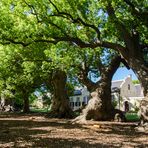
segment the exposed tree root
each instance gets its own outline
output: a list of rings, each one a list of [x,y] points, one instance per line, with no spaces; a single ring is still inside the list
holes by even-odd
[[[83,115],[83,114],[79,116],[72,120],[72,123],[75,124],[87,124],[87,121],[85,115]]]
[[[138,125],[135,129],[141,132],[145,131],[148,132],[148,97],[144,97],[146,98],[142,100],[140,104],[140,109],[138,113],[140,117],[140,121]]]

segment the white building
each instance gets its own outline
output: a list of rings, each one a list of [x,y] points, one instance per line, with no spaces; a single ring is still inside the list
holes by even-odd
[[[130,110],[134,110],[139,107],[139,104],[140,102],[144,97],[142,88],[140,84],[133,84],[131,76],[130,75],[125,78],[126,79],[120,80],[112,81],[112,87],[111,85],[112,93],[112,98],[114,102],[115,100],[117,104],[116,108],[121,109],[119,110],[125,111],[125,102],[128,103],[129,109]],[[82,87],[80,88],[76,88],[74,92],[74,95],[70,97],[70,105],[73,110],[76,110],[83,106],[83,104],[87,104],[90,97],[90,93],[88,91],[86,87]]]
[[[140,102],[144,97],[143,91],[141,85],[139,84],[133,84],[132,79],[132,77],[130,75],[126,77],[126,78],[122,80],[112,81],[112,87],[111,85],[112,93],[112,97],[114,101],[117,101],[117,106],[116,108],[120,109],[124,111],[125,111],[126,102],[127,104],[128,102],[129,110],[134,110],[139,107]]]
[[[79,88],[75,88],[74,95],[72,96],[70,96],[70,105],[73,110],[76,110],[82,107],[82,106],[87,104],[89,100],[90,96],[90,94],[87,89],[86,87],[83,87]]]

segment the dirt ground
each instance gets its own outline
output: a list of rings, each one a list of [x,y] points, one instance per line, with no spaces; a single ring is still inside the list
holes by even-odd
[[[139,132],[135,131],[134,127],[135,127],[137,123],[128,123],[106,122],[102,122],[90,121],[86,124],[82,125],[75,124],[71,124],[71,120],[59,119],[52,119],[46,118],[42,115],[38,115],[34,114],[33,115],[13,114],[0,114],[0,148],[11,147],[23,147],[30,148],[28,147],[51,148],[113,148],[111,147],[120,148],[148,148],[148,133],[144,132]]]

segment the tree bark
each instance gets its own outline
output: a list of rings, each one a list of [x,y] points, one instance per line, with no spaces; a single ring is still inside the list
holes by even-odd
[[[141,101],[140,109],[140,113],[141,119],[145,121],[146,122],[148,122],[148,65],[147,67],[144,61],[144,52],[143,54],[144,46],[142,45],[146,45],[145,48],[147,48],[147,44],[140,40],[140,34],[138,30],[138,25],[134,24],[132,26],[130,31],[128,30],[124,24],[124,22],[119,21],[117,17],[116,16],[115,11],[111,3],[112,2],[108,2],[107,8],[107,12],[109,16],[110,17],[117,28],[117,29],[120,34],[120,38],[124,41],[126,48],[126,50],[121,50],[119,51],[122,55],[129,65],[134,71],[140,81],[142,85],[145,98],[145,99]],[[134,14],[132,13],[136,20],[138,17],[138,19],[141,24],[146,24],[145,23],[147,19],[146,17],[143,17],[139,18],[139,15],[141,15],[141,12],[138,12],[133,6],[131,2],[124,1],[132,8],[132,12],[134,12]],[[134,16],[137,16],[137,18],[136,17]],[[144,16],[144,14],[142,15]]]
[[[23,96],[23,102],[24,100],[23,109],[24,114],[25,113],[29,113],[30,112],[29,103],[29,99],[28,94],[24,93]]]
[[[130,66],[133,70],[137,76],[142,85],[143,90],[144,94],[144,96],[148,96],[148,66],[147,68],[142,60],[134,59],[132,59],[132,56],[129,63],[130,63]]]
[[[93,92],[91,94],[92,99],[89,102],[86,108],[83,112],[86,114],[86,120],[94,119],[95,120],[109,120],[113,118],[113,111],[114,109],[111,102],[111,83],[106,79],[104,79],[102,78],[100,83],[97,89]]]
[[[98,81],[96,85],[94,85],[95,88],[97,84],[97,88],[94,91],[91,92],[91,98],[86,107],[82,112],[83,113],[72,121],[79,123],[83,123],[87,121],[85,120],[91,120],[89,119],[98,120],[110,120],[114,119],[115,114],[118,113],[119,113],[122,119],[123,115],[121,111],[115,110],[112,104],[111,93],[111,82],[113,75],[116,71],[120,64],[121,60],[121,58],[119,57],[115,57],[111,62],[109,66],[103,71],[102,72],[101,78],[99,82]],[[92,91],[93,89],[94,90],[93,88],[92,86]],[[89,85],[90,87],[90,82]]]
[[[71,108],[70,109],[68,94],[67,96],[66,83],[66,78],[67,80],[66,74],[65,72],[60,70],[56,70],[53,75],[52,81],[54,89],[54,92],[52,100],[51,109],[49,116],[51,117],[60,118],[72,118],[73,116],[73,112]]]
[[[139,124],[144,125],[142,124],[146,123],[148,124],[148,68],[144,63],[142,60],[134,59],[131,57],[130,61],[130,65],[131,67],[134,71],[141,83],[144,95],[144,99],[141,101],[140,106],[139,115],[141,119],[141,123]],[[146,126],[148,127],[148,125]]]

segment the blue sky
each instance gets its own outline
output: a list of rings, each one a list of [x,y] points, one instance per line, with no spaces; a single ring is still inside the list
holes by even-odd
[[[129,75],[132,75],[132,79],[135,80],[137,80],[138,79],[134,73],[131,69],[129,71],[128,69],[124,67],[122,67],[118,68],[118,69],[114,75],[113,78],[113,80],[118,80],[123,79]]]
[[[123,79],[129,75],[133,76],[132,77],[132,80],[137,80],[138,78],[137,77],[131,69],[129,70],[125,67],[122,67],[118,68],[118,69],[115,73],[112,80],[114,81],[115,80],[119,80]],[[92,77],[92,81],[97,82],[99,78]]]

